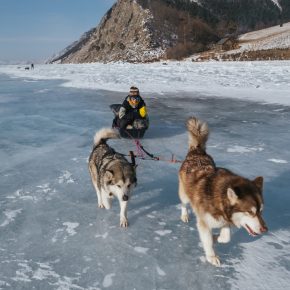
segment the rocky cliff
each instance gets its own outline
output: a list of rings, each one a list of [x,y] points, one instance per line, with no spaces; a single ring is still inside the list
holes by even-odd
[[[164,55],[163,47],[154,41],[153,33],[152,14],[149,9],[144,9],[137,1],[127,0],[119,0],[107,13],[103,18],[97,28],[94,29],[81,40],[73,45],[58,57],[51,62],[72,63],[80,63],[100,61],[105,62],[123,60],[134,62],[138,62],[153,61],[158,59]]]
[[[271,0],[150,0],[118,0],[102,19],[99,25],[83,35],[80,40],[71,45],[49,62],[57,63],[76,63],[122,61],[133,62],[149,62],[167,58],[180,58],[207,49],[211,43],[216,42],[225,35],[249,31],[257,28],[261,28],[276,24],[281,18],[281,9]],[[290,4],[284,0],[279,0],[285,7],[285,11],[289,11]],[[290,18],[288,14],[283,18]]]

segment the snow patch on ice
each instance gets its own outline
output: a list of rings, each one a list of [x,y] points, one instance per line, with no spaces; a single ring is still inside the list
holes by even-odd
[[[20,214],[22,211],[22,209],[17,209],[15,210],[5,210],[4,212],[4,216],[5,214],[6,218],[2,224],[1,223],[0,227],[4,227],[8,225],[9,224],[14,221],[18,214]]]
[[[64,222],[63,224],[66,228],[65,229],[61,228],[60,228],[56,230],[54,235],[51,239],[52,242],[54,243],[58,241],[58,240],[62,238],[62,242],[64,243],[67,242],[67,237],[75,235],[77,233],[75,230],[79,225],[79,223],[68,222]],[[68,236],[67,235],[68,233]]]
[[[103,282],[103,287],[107,288],[111,286],[112,286],[113,282],[112,278],[117,274],[114,273],[110,273],[112,274],[107,274],[104,279]]]
[[[158,222],[159,225],[165,226],[167,224],[164,222]]]
[[[268,161],[270,161],[274,163],[277,163],[284,164],[288,163],[288,161],[281,159],[268,159]]]
[[[16,276],[11,279],[14,281],[31,282],[30,276],[29,275],[32,271],[32,269],[27,263],[24,262],[18,263],[18,266],[22,267],[17,270],[16,271]]]
[[[0,280],[0,286],[1,288],[0,289],[5,289],[7,288],[2,288],[2,287],[6,286],[4,287],[8,287],[12,286],[8,283],[4,281]]]
[[[20,189],[16,190],[13,194],[6,196],[7,199],[16,199],[35,201],[34,202],[36,201],[36,198],[30,195],[31,193],[28,191],[23,190],[25,189]]]
[[[106,239],[108,235],[108,232],[106,232],[102,235],[98,234],[94,236],[97,238],[102,237],[100,238]]]
[[[155,216],[148,214],[147,213],[147,217],[151,219],[154,219],[155,217]]]
[[[166,273],[158,266],[156,266],[156,269],[159,276],[166,276]]]
[[[54,194],[55,196],[56,190],[52,188],[51,188],[49,183],[46,183],[41,185],[35,186],[38,188],[35,193],[36,193],[34,199],[36,201],[43,200],[41,199],[51,200],[51,198]]]
[[[138,247],[134,247],[134,250],[139,253],[144,254],[146,254],[149,249],[150,248]]]
[[[59,183],[62,184],[60,183],[65,183],[70,184],[68,183],[73,183],[75,182],[73,178],[72,179],[72,174],[68,171],[63,171],[63,173],[58,179]]]
[[[37,80],[25,79],[27,80],[23,80],[23,82],[31,83],[36,82],[37,82]]]
[[[49,183],[44,183],[46,184],[36,186],[36,187],[41,189],[41,192],[46,193],[47,193],[51,190],[50,185]]]
[[[41,263],[37,263],[39,264],[39,268],[34,272],[32,278],[38,280],[42,280],[46,279],[50,277],[58,278],[61,276],[55,272],[49,264]]]
[[[37,90],[36,93],[45,93],[49,91],[49,89],[40,89],[42,90]]]
[[[44,183],[46,184],[38,185],[37,184],[36,189],[32,190],[24,190],[23,188],[16,190],[13,194],[9,195],[6,196],[7,199],[15,199],[14,203],[15,202],[19,199],[19,200],[23,200],[32,201],[36,203],[42,199],[51,200],[51,198],[56,192],[56,190],[51,188],[49,183]]]
[[[62,224],[67,227],[66,230],[67,233],[71,236],[75,235],[77,232],[75,230],[79,225],[79,223],[65,222]]]
[[[52,266],[48,263],[34,263],[32,261],[22,260],[18,263],[19,268],[16,271],[16,276],[11,278],[13,281],[20,282],[33,282],[33,280],[41,281],[44,280],[49,279],[49,284],[55,286],[51,289],[67,290],[74,289],[85,289],[73,283],[74,280],[78,280],[80,278],[75,278],[64,276],[62,276],[54,271]],[[33,263],[32,265],[30,267],[29,263]]]
[[[61,290],[65,290],[78,289],[83,290],[84,288],[79,286],[73,282],[75,281],[73,280],[78,280],[78,278],[74,278],[63,276],[58,278],[57,282],[53,283],[50,283],[50,284],[55,286],[58,287],[54,289]]]
[[[51,238],[51,240],[53,243],[57,242],[58,238],[60,237],[62,232],[63,232],[63,229],[57,229],[55,232],[54,236]]]
[[[260,152],[264,150],[263,148],[259,147],[248,147],[236,145],[234,146],[233,146],[227,149],[227,152],[232,153],[245,153],[256,152]]]
[[[169,234],[173,232],[170,230],[158,230],[154,232],[161,236],[164,236]]]

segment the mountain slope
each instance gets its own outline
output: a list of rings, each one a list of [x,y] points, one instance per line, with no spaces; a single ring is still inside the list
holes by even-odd
[[[52,58],[50,62],[68,63],[107,62],[112,61],[149,62],[167,58],[179,58],[208,49],[208,45],[216,42],[225,35],[229,33],[234,34],[245,32],[277,24],[281,18],[281,13],[279,5],[282,7],[285,19],[290,19],[290,3],[285,0],[279,2],[270,0],[152,0],[118,0],[102,19],[99,25],[88,32],[78,41],[71,45],[56,57]]]
[[[218,38],[210,27],[206,23],[201,20],[197,19],[185,12],[169,5],[165,1],[159,0],[146,1],[140,0],[119,0],[106,14],[97,28],[91,30],[87,37],[66,49],[64,54],[52,59],[50,62],[72,63],[76,63],[100,61],[104,62],[111,61],[116,61],[143,62],[154,61],[167,56],[167,48],[174,47],[179,43],[185,44],[183,49],[193,49],[189,52],[200,51],[203,45],[211,41],[216,41]],[[196,34],[191,33],[188,28],[192,29],[196,28]],[[179,24],[182,20],[182,25]]]

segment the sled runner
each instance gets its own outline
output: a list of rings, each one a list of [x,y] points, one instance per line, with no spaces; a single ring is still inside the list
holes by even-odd
[[[115,117],[113,121],[112,127],[118,129],[121,137],[124,138],[138,139],[143,138],[144,135],[149,126],[149,120],[148,116],[142,119],[135,119],[132,125],[128,125],[125,129],[120,129],[118,126],[116,121],[118,117],[118,113],[121,106],[121,104],[114,104],[110,105],[110,108],[114,114]]]

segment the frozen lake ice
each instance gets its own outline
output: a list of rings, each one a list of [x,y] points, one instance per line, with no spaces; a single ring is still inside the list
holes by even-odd
[[[113,116],[109,109],[109,104],[121,102],[126,94],[119,92],[62,87],[63,80],[35,80],[28,78],[10,78],[2,73],[0,77],[0,185],[0,289],[187,289],[288,289],[290,281],[290,197],[289,193],[290,153],[289,149],[290,133],[290,107],[285,105],[260,103],[230,98],[204,96],[199,92],[185,92],[162,94],[147,91],[144,97],[149,109],[150,127],[142,143],[151,153],[168,158],[174,153],[178,159],[183,159],[187,151],[187,136],[184,125],[186,118],[193,114],[208,122],[211,132],[208,144],[208,151],[214,158],[217,164],[249,178],[261,175],[265,177],[265,205],[264,216],[270,231],[266,235],[256,238],[249,237],[245,230],[232,229],[232,241],[226,245],[215,245],[222,262],[222,267],[216,268],[205,262],[193,215],[189,224],[183,224],[180,219],[180,209],[177,194],[177,172],[180,165],[162,162],[140,161],[137,169],[138,185],[129,204],[128,216],[130,225],[128,229],[119,228],[119,207],[116,201],[110,211],[97,208],[97,199],[88,174],[87,161],[92,145],[93,135],[99,128],[110,125]],[[135,148],[132,140],[122,140],[109,141],[116,150],[125,153]]]

